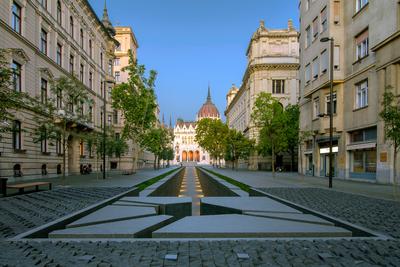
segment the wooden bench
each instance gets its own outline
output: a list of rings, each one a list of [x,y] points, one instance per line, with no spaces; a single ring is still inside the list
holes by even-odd
[[[52,188],[52,183],[50,182],[31,182],[29,183],[23,183],[19,184],[7,185],[7,188],[12,189],[18,189],[19,191],[19,193],[24,193],[25,188],[34,187],[36,191],[39,191],[39,186],[45,186],[45,185],[49,187],[49,190],[53,189]]]

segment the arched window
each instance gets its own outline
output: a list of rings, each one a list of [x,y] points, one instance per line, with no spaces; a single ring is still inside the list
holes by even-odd
[[[44,163],[41,167],[41,171],[42,175],[47,175],[48,174],[47,169],[47,165],[45,164]]]
[[[13,149],[17,150],[21,150],[22,146],[22,142],[21,137],[22,137],[21,128],[21,122],[17,120],[13,122],[13,136],[12,134],[13,140]]]
[[[70,16],[70,34],[72,37],[73,39],[74,37],[74,21],[72,16]]]
[[[62,168],[61,164],[58,164],[57,167],[57,174],[61,174],[62,172]]]
[[[57,21],[61,26],[62,22],[62,11],[61,2],[58,0],[57,3]]]
[[[13,166],[14,176],[15,177],[21,177],[22,175],[21,166],[20,164],[16,164]]]

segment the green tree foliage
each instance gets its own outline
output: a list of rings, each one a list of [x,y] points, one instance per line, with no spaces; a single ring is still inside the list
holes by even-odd
[[[156,170],[159,166],[159,161],[164,158],[165,151],[171,147],[173,137],[168,129],[161,127],[156,127],[149,130],[141,139],[140,145],[155,155],[154,168]]]
[[[12,130],[12,122],[11,122],[14,118],[15,111],[24,107],[30,107],[33,99],[26,94],[13,90],[13,69],[11,69],[10,64],[6,59],[5,55],[6,51],[4,49],[0,49],[0,138],[2,133],[7,132]]]
[[[295,162],[295,158],[298,150],[300,140],[299,139],[299,124],[300,110],[298,105],[288,105],[285,109],[284,113],[285,121],[285,135],[287,146],[288,153],[290,154],[291,158],[291,171],[293,171]]]
[[[225,157],[226,147],[226,139],[229,130],[227,125],[220,120],[213,119],[209,118],[204,118],[199,121],[196,126],[196,134],[195,138],[197,143],[203,148],[208,151],[211,157],[215,160],[213,163],[218,162],[220,166],[220,160]]]
[[[385,124],[385,135],[387,139],[391,141],[394,149],[394,161],[393,165],[394,173],[394,184],[398,184],[397,177],[397,154],[400,148],[400,102],[399,97],[393,93],[393,87],[387,87],[385,92],[383,96],[383,100],[382,103],[383,109],[380,113],[380,116],[383,120]]]
[[[239,159],[248,159],[252,150],[253,150],[254,145],[254,141],[249,139],[248,138],[244,136],[244,134],[234,129],[229,129],[228,132],[226,139],[225,150],[225,160],[230,161],[232,161],[232,169],[235,169],[235,165]]]
[[[287,140],[285,136],[286,121],[286,117],[284,113],[284,110],[279,102],[268,93],[263,92],[258,95],[255,102],[253,111],[251,116],[254,124],[259,130],[259,134],[257,148],[259,153],[264,156],[271,155],[272,157],[272,167],[273,177],[275,174],[275,159],[277,154],[286,150],[287,148]]]
[[[145,76],[145,65],[140,65],[130,56],[129,65],[123,69],[128,72],[129,76],[127,83],[123,83],[116,86],[112,91],[113,108],[121,110],[124,117],[124,124],[123,135],[125,138],[133,140],[134,142],[141,143],[141,139],[143,139],[146,132],[152,128],[157,121],[156,114],[157,103],[156,102],[156,96],[154,90],[155,82],[157,74],[154,70],[151,70],[148,77]]]

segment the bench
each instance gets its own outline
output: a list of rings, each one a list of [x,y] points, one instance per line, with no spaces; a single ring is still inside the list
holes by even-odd
[[[15,184],[11,185],[7,185],[7,188],[12,189],[18,189],[20,194],[24,193],[25,188],[34,187],[36,191],[39,191],[39,186],[48,186],[50,191],[52,188],[52,183],[50,182],[31,182],[29,183]]]

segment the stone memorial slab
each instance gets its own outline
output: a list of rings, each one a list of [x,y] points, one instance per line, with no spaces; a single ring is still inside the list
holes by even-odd
[[[201,214],[204,215],[227,214],[237,213],[239,214],[252,211],[263,212],[290,213],[301,213],[301,212],[286,205],[280,203],[267,197],[205,197],[201,199]]]
[[[245,212],[242,214],[246,215],[262,217],[269,218],[278,219],[301,222],[318,224],[327,225],[333,225],[335,224],[331,222],[318,217],[310,214],[285,213],[262,212]]]
[[[227,215],[197,216],[186,217],[162,228],[152,233],[153,238],[247,238],[302,237],[351,237],[351,232],[343,228],[325,225],[307,223],[251,216],[235,214]]]
[[[135,219],[107,223],[71,228],[66,228],[68,229],[54,231],[49,234],[49,238],[72,238],[76,239],[83,238],[128,238],[151,237],[151,232],[159,228],[164,226],[173,221],[173,217],[165,215],[160,215],[158,216],[152,216]]]
[[[143,217],[148,216],[157,215],[157,210],[153,207],[146,207],[124,206],[117,206],[111,205],[100,209],[72,223],[67,225],[67,228],[85,226],[103,223],[131,219]]]
[[[159,205],[160,209],[159,208],[159,213],[173,216],[177,219],[183,218],[183,217],[192,215],[192,198],[188,197],[124,197],[119,200],[120,202],[133,203],[149,204],[154,205]]]

